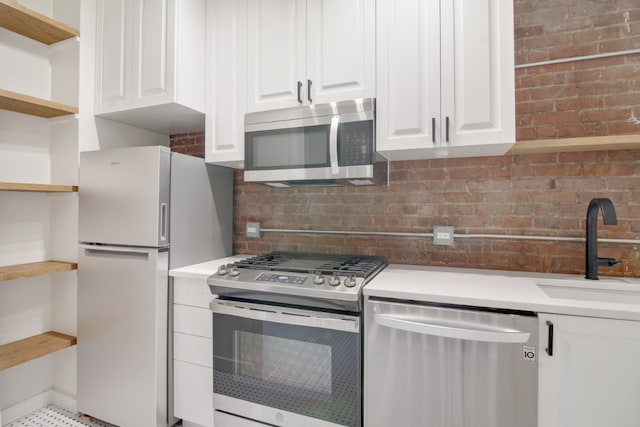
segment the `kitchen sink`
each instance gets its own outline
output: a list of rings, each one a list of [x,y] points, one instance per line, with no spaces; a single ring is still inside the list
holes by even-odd
[[[583,279],[583,280],[544,279],[542,280],[535,280],[536,285],[547,295],[552,298],[567,300],[593,301],[606,303],[629,304],[635,304],[640,305],[640,286],[638,283],[629,281],[625,279],[607,279],[596,281]]]

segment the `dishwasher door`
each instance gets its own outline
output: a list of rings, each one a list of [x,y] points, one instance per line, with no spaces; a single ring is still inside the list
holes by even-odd
[[[367,427],[401,426],[406,427],[537,427],[537,367],[536,346],[538,342],[538,321],[534,313],[402,302],[368,297],[365,307],[365,333],[364,420]]]

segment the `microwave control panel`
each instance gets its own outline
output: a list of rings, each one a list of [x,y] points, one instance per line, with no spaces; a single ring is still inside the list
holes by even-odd
[[[368,165],[373,164],[375,146],[374,137],[374,124],[373,120],[368,120],[364,121],[359,121],[340,123],[338,133],[338,150],[339,166]]]

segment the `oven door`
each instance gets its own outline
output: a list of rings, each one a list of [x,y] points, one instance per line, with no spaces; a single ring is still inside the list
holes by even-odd
[[[210,305],[213,312],[213,405],[215,409],[278,426],[361,426],[361,316],[346,315],[216,299]]]

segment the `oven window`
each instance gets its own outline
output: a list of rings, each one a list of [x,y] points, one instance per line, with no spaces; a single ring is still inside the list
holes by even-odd
[[[272,169],[287,169],[321,167],[326,167],[330,165],[329,154],[329,141],[330,125],[317,125],[307,127],[250,132],[245,133],[245,168],[249,170]]]
[[[238,368],[237,374],[254,378],[271,383],[330,395],[332,375],[331,370],[331,347],[328,345],[312,343],[284,338],[264,335],[243,331],[237,331],[236,341],[237,345],[237,353],[234,358],[237,362]]]
[[[225,314],[213,313],[213,341],[214,393],[347,426],[361,426],[361,337],[358,333],[256,320]]]

